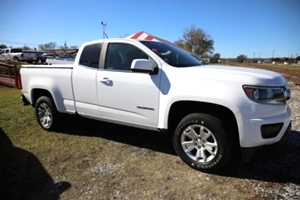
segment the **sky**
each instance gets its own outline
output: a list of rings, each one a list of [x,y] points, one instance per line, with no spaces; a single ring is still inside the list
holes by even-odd
[[[140,31],[144,31],[153,35],[173,42],[182,38],[184,31],[192,26],[204,30],[214,41],[214,53],[220,53],[222,58],[235,58],[242,54],[249,58],[292,57],[300,56],[300,0],[25,0],[24,0],[0,0],[0,44],[15,47],[21,47],[25,45],[31,48],[37,48],[39,44],[45,44],[54,41],[58,47],[65,43],[69,46],[79,46],[84,42],[103,38],[103,27],[100,22],[106,23],[105,32],[109,38],[124,37]]]

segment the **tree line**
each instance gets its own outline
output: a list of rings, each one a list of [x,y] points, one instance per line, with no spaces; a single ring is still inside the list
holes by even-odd
[[[300,61],[300,56],[299,56],[295,58],[290,58],[286,57],[280,58],[279,57],[267,59],[255,58],[247,58],[247,56],[242,54],[240,55],[236,58],[236,61],[239,63],[243,63],[248,61],[256,63],[260,61],[261,62],[272,62],[281,63],[286,62],[291,63],[295,63],[299,61]]]
[[[57,48],[57,46],[55,42],[49,42],[51,43],[42,44],[38,45],[38,49],[41,50],[53,50]],[[65,42],[64,46],[60,46],[58,49],[64,50],[65,49],[76,49],[79,47],[77,46],[72,46],[68,47]]]
[[[79,47],[74,45],[69,47],[65,44],[64,46],[59,46],[54,42],[48,42],[50,43],[42,44],[38,45],[38,50],[44,51],[49,50],[59,49],[63,50],[68,49],[79,49],[77,48]],[[25,45],[22,47],[20,47],[20,49],[25,50],[36,50],[34,47],[34,49],[29,47]],[[0,49],[9,48],[4,44],[0,44]]]

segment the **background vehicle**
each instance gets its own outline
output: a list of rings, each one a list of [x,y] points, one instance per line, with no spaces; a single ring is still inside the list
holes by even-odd
[[[49,57],[49,58],[46,59],[46,63],[49,65],[56,64],[70,64],[74,63],[75,59],[75,55],[67,54],[62,54],[58,55],[54,58]]]
[[[16,61],[23,61],[31,63],[36,61],[37,59],[37,54],[40,52],[33,50],[24,50],[17,48],[4,48],[6,49],[2,49],[0,53],[0,59],[8,59]]]
[[[2,49],[0,53],[0,58],[3,59],[10,59],[16,61],[23,61],[24,57],[23,59],[23,54],[22,49],[14,48],[4,48],[6,49]]]
[[[49,58],[53,59],[56,58],[56,55],[52,53],[39,53],[41,54],[37,54],[37,58],[38,62],[43,62],[41,63],[47,62],[45,61]]]
[[[81,46],[75,60],[72,64],[42,65],[23,65],[21,72],[23,89],[22,98],[25,105],[31,104],[35,109],[37,120],[41,127],[46,130],[55,130],[60,125],[62,113],[77,114],[81,116],[102,121],[151,130],[172,133],[174,147],[177,153],[185,163],[195,169],[207,172],[213,172],[223,169],[233,158],[235,154],[241,155],[242,160],[249,161],[257,150],[264,146],[276,143],[290,130],[290,121],[291,111],[286,102],[290,97],[290,90],[285,86],[286,80],[279,74],[271,71],[223,66],[203,66],[200,61],[185,51],[169,43],[142,40],[126,39],[108,39],[88,42]]]
[[[37,55],[41,52],[34,50],[22,50],[23,54],[23,61],[30,62],[28,63],[36,62],[37,60]]]

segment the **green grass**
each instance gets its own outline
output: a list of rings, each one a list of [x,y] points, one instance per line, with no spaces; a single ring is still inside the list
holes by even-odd
[[[19,98],[20,90],[0,86],[0,192],[0,199],[115,199],[255,199],[257,194],[252,185],[257,183],[271,187],[270,181],[253,180],[257,174],[255,167],[257,163],[253,165],[233,164],[224,175],[205,174],[194,170],[183,163],[175,154],[169,135],[93,121],[73,116],[63,119],[64,127],[60,132],[46,132],[39,127],[34,116],[34,109],[30,106],[23,107]]]

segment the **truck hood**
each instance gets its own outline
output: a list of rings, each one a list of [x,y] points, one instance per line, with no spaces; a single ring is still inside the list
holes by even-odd
[[[204,66],[191,67],[183,68],[177,68],[179,72],[178,76],[183,77],[188,77],[188,79],[199,78],[206,80],[228,81],[233,82],[239,82],[244,85],[248,84],[248,85],[271,86],[282,86],[286,84],[286,81],[283,76],[278,73],[272,71],[260,69],[247,68],[243,67],[216,66],[212,65],[206,65]]]

